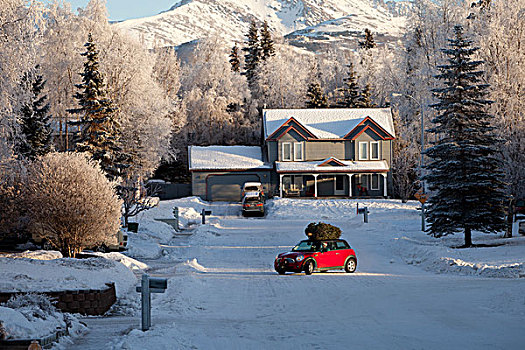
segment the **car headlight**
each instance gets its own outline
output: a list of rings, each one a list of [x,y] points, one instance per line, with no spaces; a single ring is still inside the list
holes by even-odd
[[[304,256],[302,255],[300,255],[296,257],[296,261],[299,262],[303,260],[304,260]]]

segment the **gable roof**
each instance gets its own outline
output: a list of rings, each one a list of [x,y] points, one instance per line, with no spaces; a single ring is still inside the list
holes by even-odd
[[[188,152],[189,156],[189,170],[236,170],[259,169],[266,169],[273,168],[269,165],[264,163],[262,159],[262,154],[261,147],[257,146],[189,146]]]
[[[345,166],[345,164],[341,161],[338,159],[334,157],[331,157],[326,159],[316,166]]]
[[[265,138],[268,138],[284,125],[292,119],[298,123],[318,138],[323,139],[339,139],[343,138],[368,118],[393,137],[395,136],[391,112],[390,108],[356,108],[352,109],[269,109],[263,110],[263,117]]]

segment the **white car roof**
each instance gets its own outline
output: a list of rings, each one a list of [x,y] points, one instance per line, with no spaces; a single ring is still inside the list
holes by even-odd
[[[263,185],[259,182],[246,182],[245,184],[244,182],[244,187],[252,186],[256,186],[259,187]]]

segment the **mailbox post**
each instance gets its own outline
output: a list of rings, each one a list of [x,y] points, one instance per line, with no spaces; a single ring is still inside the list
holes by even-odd
[[[426,231],[425,220],[425,202],[427,201],[428,197],[428,195],[422,192],[424,191],[421,190],[417,192],[414,195],[418,200],[421,204],[421,229],[422,231]]]
[[[205,218],[206,216],[206,215],[210,216],[212,212],[209,210],[202,209],[201,214],[202,220],[202,224],[205,224],[206,222]]]
[[[176,231],[179,231],[179,209],[178,207],[174,207],[173,210],[173,214],[175,219],[175,223],[174,226]]]
[[[148,274],[143,274],[141,281],[141,286],[136,287],[136,291],[141,293],[142,315],[142,330],[147,331],[151,326],[151,293],[164,293],[167,288],[167,278],[150,278]]]
[[[359,204],[357,202],[357,215],[362,214],[364,214],[364,223],[368,223],[368,213],[369,215],[368,207],[359,208]]]

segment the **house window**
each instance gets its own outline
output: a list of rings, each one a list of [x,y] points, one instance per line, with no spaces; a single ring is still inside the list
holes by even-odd
[[[359,142],[359,160],[368,160],[368,142]]]
[[[378,190],[380,189],[379,184],[379,174],[372,174],[371,177],[371,190]]]
[[[303,156],[303,143],[299,142],[295,142],[297,143],[294,143],[294,161],[302,161],[304,157]]]
[[[291,161],[292,159],[292,144],[290,143],[282,143],[282,160],[285,161]]]
[[[373,160],[379,160],[379,142],[370,142],[370,159]]]

